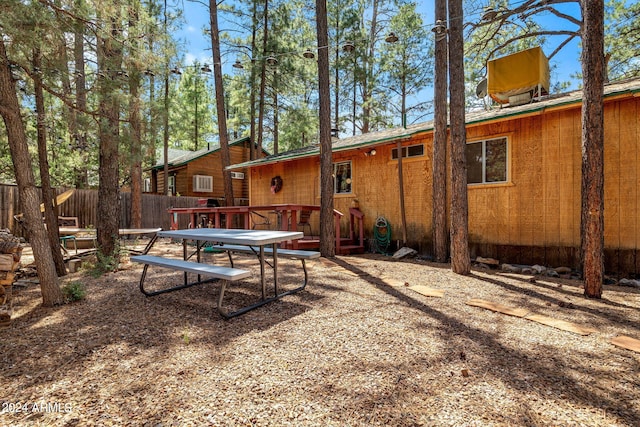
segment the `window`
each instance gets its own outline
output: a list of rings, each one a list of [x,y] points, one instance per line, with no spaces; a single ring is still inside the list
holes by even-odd
[[[352,176],[351,167],[351,161],[346,162],[334,163],[334,193],[338,194],[343,193],[351,193]]]
[[[169,194],[171,195],[175,195],[176,193],[176,179],[175,175],[169,175],[168,178],[168,186]]]
[[[152,191],[151,188],[151,178],[144,178],[143,183],[143,192],[147,193]]]
[[[212,176],[198,175],[193,175],[193,192],[212,192],[213,187],[213,183]]]
[[[413,145],[406,147],[402,147],[402,158],[418,157],[424,155],[424,145],[420,144],[421,145]],[[398,149],[393,147],[391,154],[394,160],[398,158]]]
[[[500,138],[470,143],[466,145],[466,159],[468,172],[467,177],[468,184],[492,183],[507,182],[507,137]]]

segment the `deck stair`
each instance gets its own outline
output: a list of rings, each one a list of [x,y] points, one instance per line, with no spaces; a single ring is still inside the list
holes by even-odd
[[[334,210],[334,214],[336,230],[336,255],[342,255],[364,253],[364,233],[363,222],[364,214],[357,208],[350,208],[349,236],[341,236],[340,225],[340,220],[343,215],[340,211]],[[318,249],[320,245],[319,236],[306,236],[302,239],[282,245],[289,249]]]

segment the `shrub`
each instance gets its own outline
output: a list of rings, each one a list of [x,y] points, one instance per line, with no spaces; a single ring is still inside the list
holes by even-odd
[[[64,294],[66,299],[71,302],[76,301],[83,300],[86,294],[86,290],[84,284],[75,281],[73,282],[69,282],[62,286],[62,290]]]

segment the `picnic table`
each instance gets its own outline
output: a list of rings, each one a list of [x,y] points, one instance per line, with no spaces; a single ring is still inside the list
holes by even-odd
[[[123,248],[133,253],[147,253],[152,244],[154,243],[157,237],[157,233],[163,229],[161,228],[127,228],[123,229],[119,229],[119,235],[123,242],[122,241]],[[83,240],[91,241],[95,249],[96,245],[96,228],[88,228],[61,226],[58,230],[59,235],[65,251],[67,250],[65,242],[68,241],[72,241],[75,247],[76,253],[78,248],[77,243],[78,241]],[[135,236],[137,238],[143,236],[150,236],[150,240],[142,251],[136,250],[134,246],[128,246],[126,243],[124,237]]]
[[[308,280],[305,260],[320,257],[320,252],[281,249],[277,246],[281,243],[302,238],[304,233],[295,231],[204,228],[160,231],[156,236],[181,240],[183,245],[183,259],[168,258],[161,256],[141,255],[131,257],[131,261],[145,264],[139,284],[141,292],[147,296],[153,296],[209,282],[220,281],[221,285],[218,301],[218,311],[225,318],[234,317],[290,294],[301,291],[306,287]],[[247,270],[239,269],[233,266],[232,253],[246,253],[254,255],[260,267],[261,300],[231,312],[223,308],[224,295],[228,282],[239,280],[249,277],[251,273]],[[280,256],[301,260],[304,279],[302,284],[294,289],[284,292],[278,290],[279,277],[278,260]],[[145,290],[145,281],[149,266],[155,266],[184,272],[183,283],[157,290]],[[218,250],[227,252],[232,267],[226,267],[202,262],[201,253],[205,244]],[[266,284],[266,266],[271,267],[274,292],[272,297],[267,297]],[[195,242],[195,251],[189,253],[188,242]],[[190,283],[188,273],[197,274],[197,280]],[[195,255],[197,261],[189,261]],[[200,276],[209,276],[205,280]]]

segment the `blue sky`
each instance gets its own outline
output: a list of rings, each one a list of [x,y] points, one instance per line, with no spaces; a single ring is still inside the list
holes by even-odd
[[[176,32],[175,36],[184,43],[182,51],[184,55],[183,65],[191,64],[196,60],[201,63],[211,63],[210,38],[203,33],[203,28],[209,28],[209,16],[208,9],[204,3],[187,0],[183,0],[185,24],[181,30]],[[550,65],[555,67],[550,74],[552,83],[560,81],[567,81],[571,79],[570,75],[580,71],[579,52],[578,40],[574,40],[550,61]],[[434,0],[418,1],[418,9],[426,26],[431,27],[434,22]],[[543,25],[548,28],[566,29],[567,23],[549,14],[543,18]],[[567,5],[556,6],[572,16],[579,16],[577,3]],[[227,67],[236,60],[235,55],[223,56],[224,72],[232,72]],[[546,55],[550,55],[560,41],[551,39],[549,45],[542,48]],[[219,27],[225,29],[224,13],[219,12],[218,16],[220,20]],[[578,82],[573,81],[570,89],[578,89]],[[474,15],[468,15],[465,20],[474,19]],[[426,92],[431,93],[430,87]],[[432,95],[423,95],[429,97]]]

